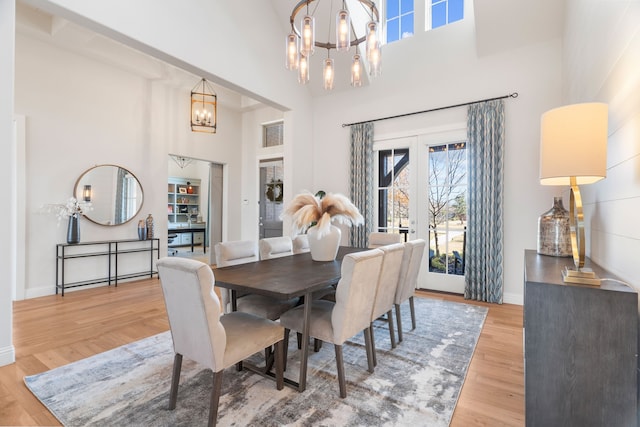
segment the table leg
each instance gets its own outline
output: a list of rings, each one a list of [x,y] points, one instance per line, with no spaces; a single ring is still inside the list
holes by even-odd
[[[302,335],[302,349],[300,365],[300,370],[298,390],[300,392],[305,391],[306,387],[307,366],[309,349],[309,336],[310,326],[312,294],[313,293],[307,292],[305,296],[304,310],[303,315],[304,315]]]

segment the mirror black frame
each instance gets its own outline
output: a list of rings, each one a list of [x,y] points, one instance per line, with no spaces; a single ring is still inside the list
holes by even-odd
[[[109,221],[101,221],[98,219],[91,217],[92,210],[89,210],[82,215],[95,224],[106,226],[116,226],[126,224],[136,217],[140,212],[144,203],[144,191],[139,179],[130,171],[122,166],[111,164],[101,164],[88,169],[82,173],[76,181],[74,188],[74,196],[79,202],[86,201],[85,196],[90,197],[91,192],[96,190],[90,187],[96,184],[86,181],[89,174],[99,168],[116,168],[116,173],[119,169],[123,171],[125,175],[130,175],[135,181],[140,191],[140,203],[136,202],[137,210],[122,221],[117,223],[109,223]],[[113,189],[108,190],[113,191]]]

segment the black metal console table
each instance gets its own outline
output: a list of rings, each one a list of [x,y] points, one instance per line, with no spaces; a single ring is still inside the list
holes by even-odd
[[[146,240],[131,239],[119,240],[84,242],[73,244],[61,243],[56,245],[56,295],[60,289],[63,297],[65,288],[69,288],[101,283],[106,283],[110,286],[112,281],[116,287],[119,280],[148,276],[152,278],[157,272],[154,268],[154,252],[156,252],[156,259],[159,259],[159,237]],[[65,282],[65,263],[69,260],[90,257],[106,257],[107,265],[106,276],[93,279],[70,282]],[[137,272],[122,274],[118,274],[118,257],[124,254],[140,253],[149,251],[149,261],[148,268]]]

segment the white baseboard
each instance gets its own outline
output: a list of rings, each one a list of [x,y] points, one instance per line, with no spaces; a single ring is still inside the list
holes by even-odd
[[[3,366],[11,364],[15,362],[15,348],[12,344],[10,346],[2,348],[0,348],[0,366]]]
[[[513,304],[518,305],[523,305],[524,303],[524,298],[522,294],[507,293],[503,293],[503,303]]]
[[[38,297],[53,295],[55,294],[55,288],[54,290],[52,286],[45,286],[47,287],[42,286],[44,287],[31,288],[27,288],[25,291],[25,299],[37,298]]]

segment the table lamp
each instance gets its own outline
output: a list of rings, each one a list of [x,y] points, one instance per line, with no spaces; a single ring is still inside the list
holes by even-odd
[[[562,273],[564,282],[600,286],[600,280],[591,269],[584,268],[585,252],[584,219],[579,185],[592,184],[606,177],[606,166],[608,119],[608,105],[601,103],[582,103],[564,106],[547,111],[541,116],[540,173],[540,184],[545,185],[570,185],[570,228],[572,251],[575,268],[566,268]]]

